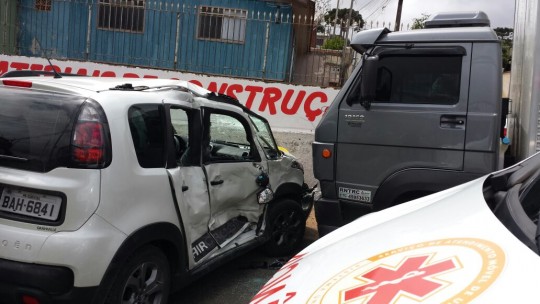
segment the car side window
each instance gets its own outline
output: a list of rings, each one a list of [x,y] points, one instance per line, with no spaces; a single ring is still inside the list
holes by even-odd
[[[165,132],[162,106],[155,104],[141,104],[130,107],[128,111],[128,121],[134,146],[138,161],[141,167],[146,168],[161,168],[165,166],[164,143],[164,136]]]
[[[246,126],[237,118],[229,115],[218,113],[210,113],[208,134],[203,142],[203,159],[208,162],[253,161],[256,155],[254,146],[248,137],[250,133],[246,130]]]
[[[171,124],[173,129],[173,137],[175,153],[175,157],[178,164],[182,166],[190,165],[196,163],[194,160],[194,155],[195,149],[193,149],[192,144],[193,139],[190,135],[190,121],[188,113],[186,110],[179,108],[174,108],[174,107],[170,109]]]
[[[462,56],[385,56],[380,59],[377,75],[376,91],[374,103],[430,104],[451,105],[459,102],[462,59]]]

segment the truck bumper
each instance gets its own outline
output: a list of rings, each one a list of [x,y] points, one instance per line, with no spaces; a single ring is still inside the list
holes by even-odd
[[[323,236],[363,215],[372,212],[372,205],[356,202],[351,202],[334,199],[328,199],[321,197],[315,201],[314,206],[316,219],[318,226],[318,230],[319,236]]]
[[[43,304],[70,303],[89,303],[98,287],[88,287],[80,288],[74,287],[74,276],[72,271],[65,267],[32,264],[0,259],[0,300],[0,304],[12,304],[35,303]],[[26,302],[22,300],[26,298]]]

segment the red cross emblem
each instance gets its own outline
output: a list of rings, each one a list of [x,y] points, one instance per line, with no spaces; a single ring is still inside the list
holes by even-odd
[[[397,269],[380,266],[362,275],[359,279],[366,279],[370,283],[344,291],[342,295],[345,302],[357,299],[364,296],[368,296],[369,300],[364,303],[390,303],[398,294],[407,293],[422,298],[445,285],[429,278],[435,275],[459,268],[455,261],[451,258],[426,265],[426,262],[431,255],[424,255],[406,258]]]

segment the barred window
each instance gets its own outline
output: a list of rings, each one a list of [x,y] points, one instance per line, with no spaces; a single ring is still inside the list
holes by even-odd
[[[36,10],[45,11],[51,11],[52,1],[53,0],[36,0],[35,3],[35,8]]]
[[[198,26],[198,39],[204,39],[215,40],[236,43],[243,43],[245,40],[245,35],[247,14],[247,10],[213,7],[201,6],[199,11]]]
[[[145,4],[145,0],[99,0],[98,28],[108,30],[119,30],[133,32],[138,32],[142,33],[144,30]]]

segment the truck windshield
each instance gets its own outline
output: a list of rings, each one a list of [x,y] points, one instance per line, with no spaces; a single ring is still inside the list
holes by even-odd
[[[256,137],[260,144],[263,148],[266,156],[269,159],[273,159],[278,158],[280,154],[278,148],[271,131],[269,124],[265,121],[253,115],[249,115],[250,119],[255,127]]]

